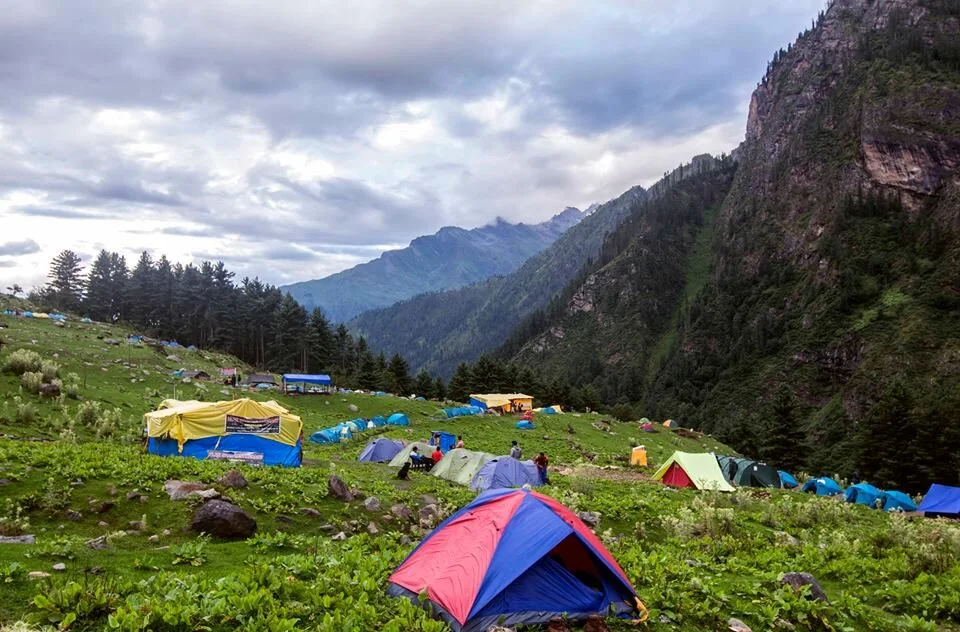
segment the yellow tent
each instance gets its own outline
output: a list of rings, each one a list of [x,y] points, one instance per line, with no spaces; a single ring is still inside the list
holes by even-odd
[[[164,400],[159,410],[146,413],[144,417],[149,438],[175,438],[180,452],[187,441],[234,434],[254,435],[290,446],[296,446],[303,427],[301,419],[274,401],[260,402],[244,398],[230,401],[210,402]]]
[[[527,395],[520,393],[511,393],[507,394],[470,394],[470,404],[483,408],[488,409],[520,407],[524,410],[528,410],[532,409],[533,400],[532,396]]]

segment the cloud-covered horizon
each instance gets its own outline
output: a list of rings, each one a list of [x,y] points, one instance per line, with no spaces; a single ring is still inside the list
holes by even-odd
[[[103,247],[134,258],[142,249],[183,263],[219,258],[239,274],[280,284],[332,274],[450,224],[470,228],[495,220],[540,222],[567,207],[605,201],[638,184],[648,185],[693,154],[729,151],[742,140],[749,94],[775,50],[793,40],[822,6],[822,0],[735,0],[725,3],[679,0],[668,5],[650,0],[540,1],[520,3],[362,0],[350,3],[154,0],[140,4],[117,0],[36,0],[7,7],[0,21],[0,284],[42,284],[50,258],[68,246],[87,258]]]

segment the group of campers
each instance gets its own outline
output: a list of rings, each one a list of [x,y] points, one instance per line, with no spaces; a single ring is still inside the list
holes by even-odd
[[[426,449],[422,453],[419,445],[414,445],[410,448],[408,461],[403,464],[398,474],[398,478],[407,479],[410,470],[430,470],[441,462],[446,454],[443,449],[441,433],[433,433]],[[545,485],[549,483],[548,473],[549,459],[543,450],[531,461],[536,470],[538,485]],[[523,461],[522,449],[516,440],[512,440],[508,457],[518,462]],[[457,435],[453,450],[465,450],[465,443],[461,435]]]

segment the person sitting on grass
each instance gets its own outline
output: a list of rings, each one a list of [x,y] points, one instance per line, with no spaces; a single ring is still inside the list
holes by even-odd
[[[437,446],[431,456],[432,460],[434,464],[438,463],[443,458],[443,454],[439,446]]]
[[[465,444],[463,440],[461,435],[458,435],[457,440],[458,438],[455,448],[460,449],[461,449],[465,448]]]

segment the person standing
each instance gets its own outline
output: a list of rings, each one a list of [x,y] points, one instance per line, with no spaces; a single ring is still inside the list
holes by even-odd
[[[540,452],[534,460],[534,463],[537,468],[541,485],[546,485],[548,482],[547,472],[549,461],[544,452]]]
[[[512,445],[509,456],[515,459],[520,460],[522,459],[522,450],[518,444],[516,440],[512,441]]]

